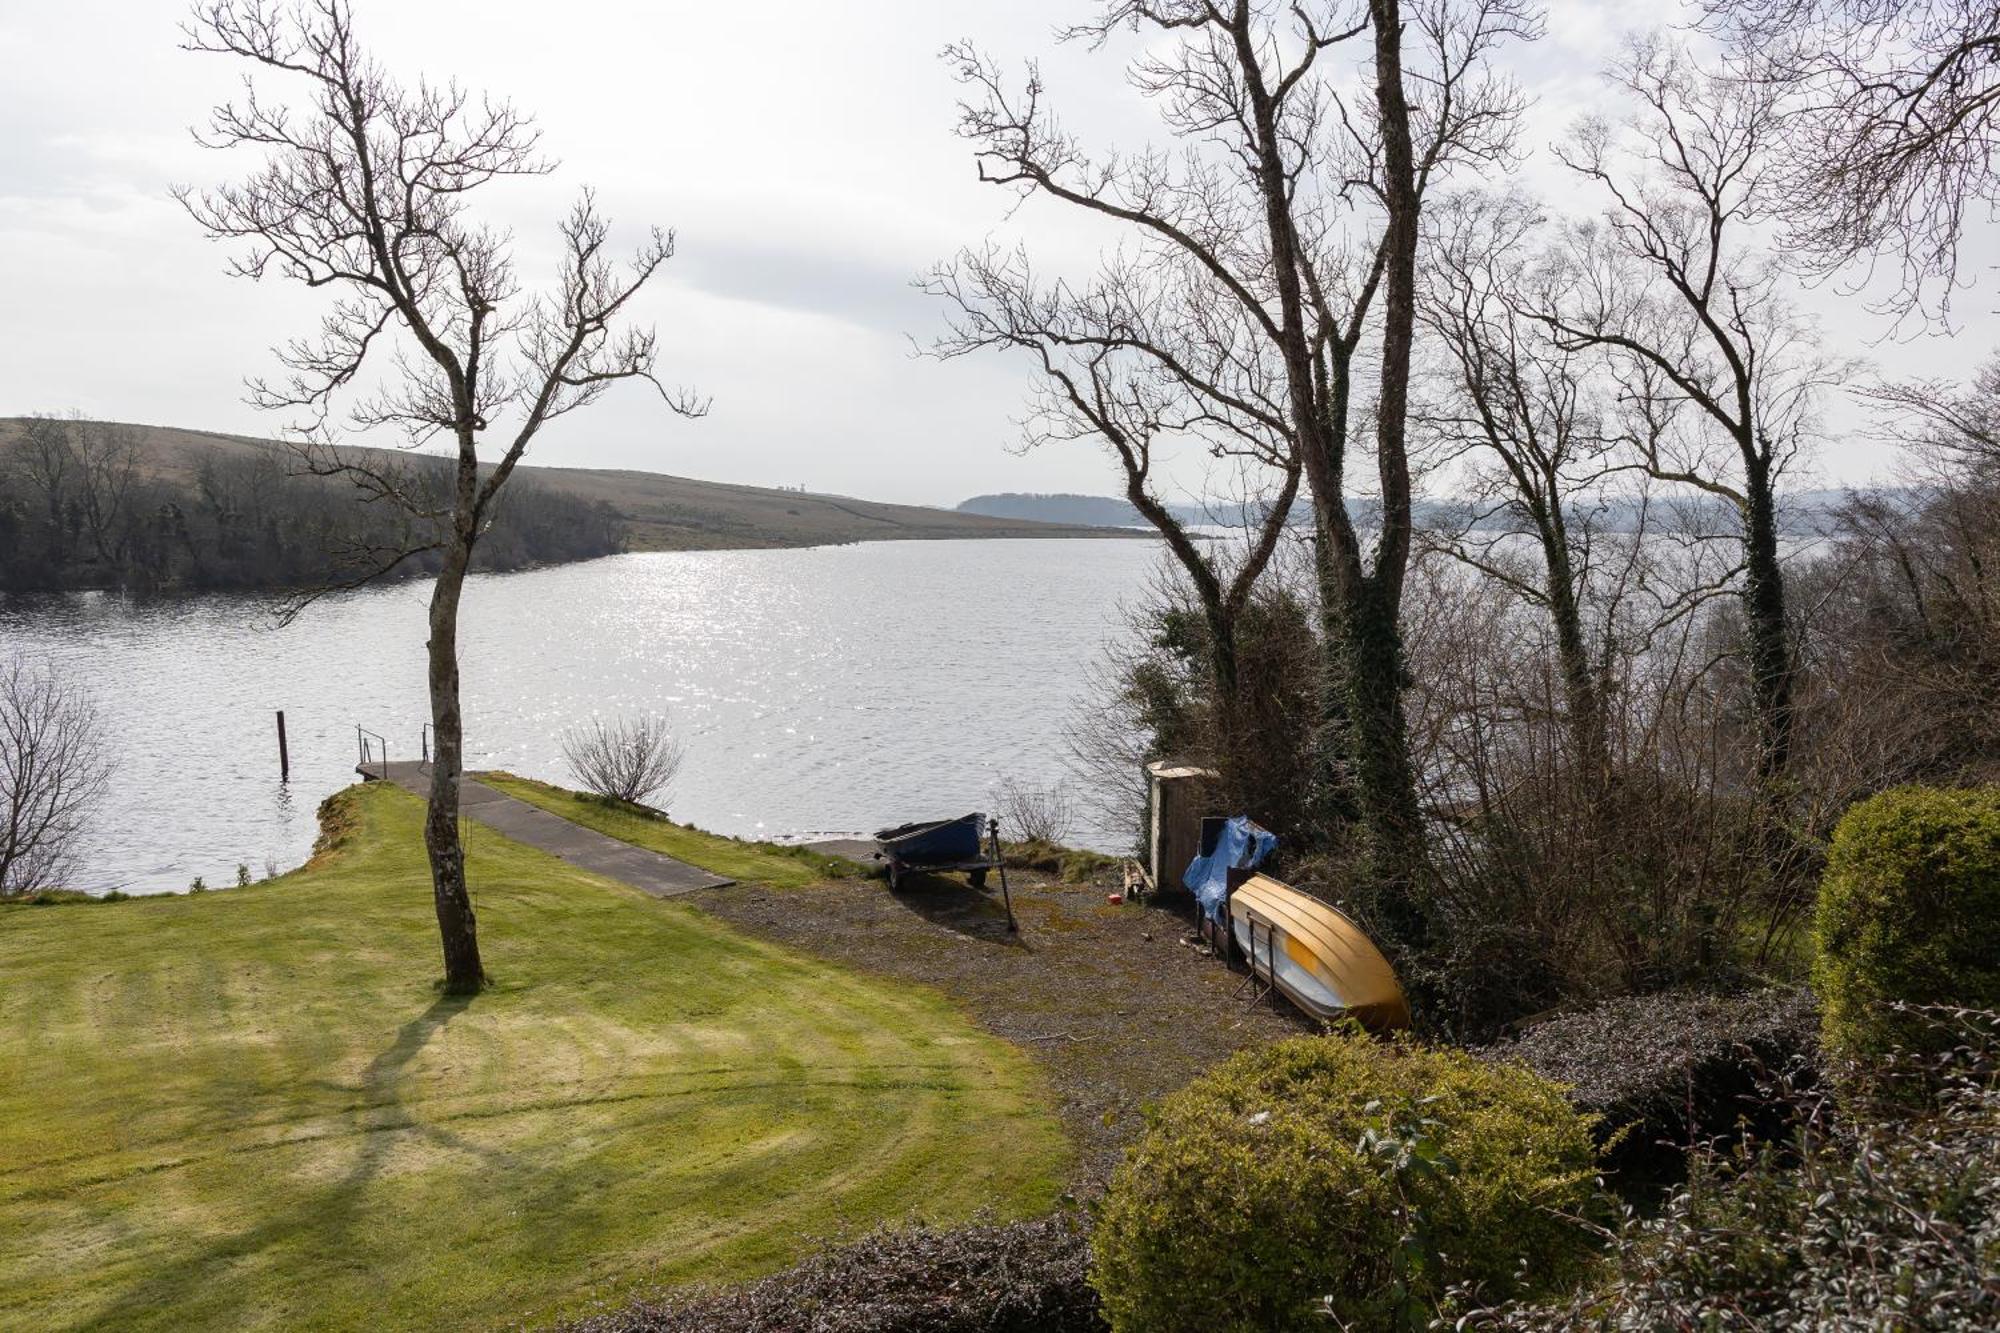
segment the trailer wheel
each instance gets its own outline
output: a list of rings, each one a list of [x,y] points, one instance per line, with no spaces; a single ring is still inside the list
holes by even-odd
[[[969,872],[969,881],[974,890],[984,889],[987,877],[987,870],[979,869]]]

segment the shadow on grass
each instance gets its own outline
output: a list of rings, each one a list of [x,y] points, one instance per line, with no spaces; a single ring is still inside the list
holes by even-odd
[[[362,1093],[360,1104],[346,1113],[346,1128],[359,1142],[354,1164],[336,1184],[303,1193],[295,1205],[244,1230],[216,1239],[201,1249],[139,1279],[91,1317],[92,1326],[119,1327],[142,1321],[180,1323],[175,1312],[229,1289],[238,1280],[235,1268],[279,1248],[319,1254],[336,1267],[351,1266],[354,1256],[344,1253],[367,1208],[369,1191],[404,1135],[413,1132],[443,1147],[481,1157],[488,1166],[511,1172],[526,1169],[508,1155],[473,1144],[437,1125],[417,1123],[404,1105],[399,1088],[410,1065],[440,1031],[479,997],[469,995],[440,995],[421,1013],[399,1027],[394,1041],[365,1067],[357,1085],[338,1084],[342,1093]],[[301,1268],[299,1286],[287,1294],[311,1303],[310,1267]]]

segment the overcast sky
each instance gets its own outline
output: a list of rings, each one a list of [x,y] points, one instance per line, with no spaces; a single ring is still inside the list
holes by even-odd
[[[547,276],[549,225],[585,183],[634,243],[646,222],[676,227],[681,251],[638,314],[659,327],[665,377],[713,396],[711,417],[684,423],[637,389],[625,389],[547,435],[531,462],[632,468],[944,505],[985,490],[1116,491],[1107,461],[1084,444],[1011,454],[1026,368],[1000,355],[946,365],[911,354],[937,331],[938,310],[908,285],[919,271],[965,244],[1018,229],[1038,245],[1073,260],[1103,240],[1047,210],[1007,217],[1008,197],[976,182],[966,148],[951,135],[955,90],[936,56],[945,42],[968,36],[1006,60],[1050,53],[1050,29],[1096,7],[1085,0],[773,0],[735,5],[666,0],[354,0],[363,39],[400,75],[447,76],[506,95],[536,114],[563,168],[550,180],[509,184],[493,194],[490,215],[516,228],[524,280]],[[268,435],[277,423],[243,404],[243,377],[270,368],[269,345],[313,326],[317,297],[275,281],[257,285],[225,276],[226,249],[206,241],[167,195],[175,182],[212,183],[244,173],[252,162],[195,148],[186,129],[232,91],[237,73],[225,60],[177,49],[181,0],[0,0],[0,416],[76,409],[94,417]],[[1600,92],[1596,74],[1627,30],[1660,20],[1662,5],[1611,0],[1555,0],[1547,39],[1512,62],[1536,101],[1526,145],[1539,153]],[[1070,124],[1097,142],[1133,146],[1150,135],[1146,108],[1121,82],[1117,60],[1070,50],[1046,61],[1052,96]],[[1807,303],[1830,314],[1830,342],[1900,373],[1963,374],[1987,348],[1974,337],[1870,347],[1884,327],[1857,305],[1816,294]],[[1828,451],[1820,472],[1827,481],[1863,481],[1883,470],[1879,450],[1855,442]],[[1977,292],[1961,308],[1991,307]]]

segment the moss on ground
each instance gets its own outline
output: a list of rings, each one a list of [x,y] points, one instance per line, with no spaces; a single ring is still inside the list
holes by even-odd
[[[1070,884],[1080,884],[1120,872],[1125,863],[1124,859],[1087,850],[1071,848],[1047,841],[1004,842],[1003,853],[1007,865],[1048,875]]]
[[[935,992],[871,978],[756,940],[680,903],[657,901],[482,830],[472,841],[470,872],[493,987],[471,999],[443,999],[418,800],[382,784],[334,797],[333,844],[293,875],[226,892],[139,898],[103,910],[7,911],[0,927],[0,1327],[484,1327],[541,1322],[645,1286],[754,1276],[794,1260],[815,1238],[910,1216],[949,1222],[988,1206],[1018,1217],[1051,1205],[1071,1157],[1032,1065],[1019,1051],[978,1031]]]

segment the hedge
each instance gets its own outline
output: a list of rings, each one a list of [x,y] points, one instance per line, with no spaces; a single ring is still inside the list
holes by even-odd
[[[564,1326],[565,1333],[1099,1333],[1103,1326],[1088,1278],[1088,1245],[1079,1217],[1061,1212],[1025,1222],[941,1228],[922,1226],[878,1230],[857,1241],[818,1252],[788,1270],[733,1288],[673,1292],[620,1306]]]
[[[1637,1188],[1678,1174],[1689,1146],[1739,1133],[1746,1122],[1763,1133],[1781,1132],[1782,1126],[1767,1119],[1774,1105],[1762,1094],[1780,1078],[1796,1088],[1818,1081],[1818,1012],[1808,991],[1773,987],[1734,995],[1688,990],[1614,998],[1542,1021],[1512,1040],[1481,1049],[1484,1059],[1518,1063],[1565,1087],[1573,1105],[1596,1116],[1601,1136],[1612,1141],[1605,1163],[1617,1184]]]
[[[2000,1284],[1993,1276],[2000,1249],[2000,1095],[1992,1072],[2000,1063],[2000,1015],[1973,1013],[1925,1020],[1939,1031],[1930,1044],[1952,1052],[1898,1065],[1885,1084],[1843,1101],[1839,1115],[1824,1116],[1825,1102],[1815,1095],[1777,1094],[1797,1102],[1790,1112],[1769,1116],[1796,1126],[1779,1143],[1698,1152],[1688,1181],[1662,1208],[1628,1212],[1614,1228],[1604,1279],[1570,1298],[1468,1311],[1457,1326],[1465,1333],[1646,1333],[1667,1329],[1754,1333],[1760,1330],[1925,1330],[1929,1333],[1984,1333],[2000,1326]],[[1892,1084],[1909,1080],[1927,1094],[1906,1097]]]

